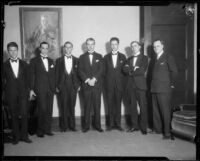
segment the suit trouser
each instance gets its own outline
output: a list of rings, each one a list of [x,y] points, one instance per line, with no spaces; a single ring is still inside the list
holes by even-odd
[[[94,114],[94,125],[96,129],[97,129],[101,128],[100,115],[101,99],[101,90],[93,88],[93,89],[88,90],[84,90],[83,93],[85,105],[83,106],[85,107],[84,110],[85,128],[85,129],[89,129],[90,127],[90,113],[93,108]]]
[[[38,116],[38,125],[37,134],[41,134],[50,133],[51,131],[51,122],[52,118],[53,104],[53,93],[49,92],[45,92],[36,94],[37,96],[37,100]]]
[[[131,119],[132,127],[134,128],[138,128],[138,118],[139,114],[138,116],[137,105],[137,100],[140,108],[140,124],[141,130],[146,131],[147,129],[147,106],[146,95],[146,91],[137,89],[133,89],[131,90],[132,89],[128,90],[128,94],[129,106]]]
[[[109,126],[112,127],[117,126],[117,127],[121,126],[121,109],[122,95],[122,91],[119,91],[116,86],[115,88],[114,86],[113,90],[107,91],[108,101],[108,106],[109,122]]]
[[[15,99],[9,102],[10,106],[9,105],[9,110],[11,115],[12,125],[13,132],[13,136],[15,140],[24,139],[26,139],[28,136],[27,126],[28,122],[27,114],[28,110],[28,106],[27,101],[26,99],[22,99],[18,97],[15,98]],[[20,122],[19,120],[19,116],[21,116]],[[21,124],[21,129],[20,127]]]
[[[61,129],[68,129],[69,127],[71,128],[75,128],[75,111],[76,95],[77,95],[76,91],[71,88],[65,88],[61,89],[60,93],[61,109]]]
[[[170,92],[168,93],[152,93],[153,112],[153,127],[156,132],[160,133],[164,132],[165,135],[170,135],[170,131],[171,115],[171,94]]]

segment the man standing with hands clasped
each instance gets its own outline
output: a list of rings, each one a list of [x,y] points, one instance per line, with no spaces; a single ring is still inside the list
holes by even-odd
[[[80,77],[82,83],[81,88],[83,90],[84,104],[84,111],[85,127],[83,128],[83,132],[87,132],[90,128],[90,115],[92,108],[94,112],[94,119],[95,129],[100,132],[104,132],[103,131],[101,127],[100,114],[101,100],[102,80],[103,69],[102,60],[102,56],[94,51],[95,44],[95,40],[92,38],[87,38],[86,43],[87,49],[88,51],[80,56],[79,60],[78,73]]]
[[[148,58],[140,52],[141,48],[141,44],[137,41],[133,41],[132,43],[131,41],[131,48],[133,52],[133,56],[127,59],[126,63],[124,65],[123,70],[128,76],[128,80],[126,88],[127,98],[129,105],[131,119],[132,127],[131,127],[126,131],[129,132],[133,132],[138,130],[139,128],[139,124],[140,122],[140,127],[142,134],[147,134],[147,108],[146,93],[147,87],[145,75],[148,65]],[[138,124],[138,119],[137,102],[138,102],[140,109],[140,121]]]

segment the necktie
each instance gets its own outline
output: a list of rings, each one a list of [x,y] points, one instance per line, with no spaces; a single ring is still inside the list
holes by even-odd
[[[18,59],[14,60],[15,59],[10,59],[13,64],[14,61],[16,64]]]

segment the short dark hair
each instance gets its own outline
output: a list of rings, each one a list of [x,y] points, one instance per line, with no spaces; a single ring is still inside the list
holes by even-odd
[[[138,41],[133,41],[130,43],[131,47],[133,43],[137,43],[141,48],[142,44]]]
[[[64,44],[65,47],[66,44],[70,44],[73,48],[73,44],[69,41],[66,41]]]
[[[40,47],[44,44],[48,45],[49,48],[49,43],[48,43],[44,41],[40,43]]]
[[[155,39],[153,42],[153,43],[157,41],[160,41],[163,46],[165,46],[165,44],[164,40],[160,39]]]
[[[7,50],[11,47],[16,47],[18,50],[18,46],[16,42],[9,42],[7,45]]]
[[[115,37],[113,37],[110,39],[110,43],[113,41],[117,41],[119,45],[119,38]]]
[[[86,39],[86,45],[88,41],[93,41],[95,44],[95,39],[91,37]]]

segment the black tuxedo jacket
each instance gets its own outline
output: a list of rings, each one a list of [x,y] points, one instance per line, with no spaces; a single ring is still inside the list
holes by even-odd
[[[103,59],[101,55],[101,54],[94,52],[93,54],[93,58],[92,65],[90,65],[89,53],[87,52],[83,54],[82,54],[79,59],[78,72],[80,78],[82,82],[82,89],[84,90],[88,90],[92,88],[101,89],[102,87],[102,83],[103,65]],[[89,78],[93,78],[94,76],[97,80],[94,87],[89,86],[86,82],[85,84],[86,79]]]
[[[10,63],[10,59],[8,59],[3,65],[3,90],[5,98],[4,98],[6,103],[10,103],[13,99],[16,99],[16,96],[19,96],[20,99],[28,99],[29,92],[28,85],[28,64],[24,61],[20,59],[19,60],[19,66],[17,79],[15,76],[12,67]]]
[[[56,60],[56,66],[55,64],[56,72],[56,87],[58,87],[59,91],[64,85],[65,87],[64,81],[65,83],[65,77],[67,73],[65,66],[65,61],[64,57],[66,56],[63,56],[61,57]],[[70,74],[72,77],[73,82],[72,87],[73,85],[74,90],[77,90],[80,85],[80,81],[78,75],[78,58],[77,58],[73,56],[72,57],[72,68]]]
[[[153,69],[151,85],[151,92],[159,93],[164,92],[170,92],[171,90],[171,86],[173,85],[174,87],[174,83],[177,75],[177,67],[174,59],[173,56],[169,55],[168,55],[165,53],[163,53],[158,60],[155,60],[155,63]]]
[[[37,93],[39,93],[41,94],[47,91],[49,91],[53,93],[55,93],[55,69],[53,60],[51,58],[47,58],[48,60],[48,66],[49,70],[50,71],[46,72],[44,64],[43,64],[41,56],[39,56],[32,59],[31,58],[30,65],[30,89]]]
[[[112,57],[112,53],[109,53],[104,56],[104,67],[105,84],[106,90],[111,91],[109,90],[113,90],[116,85],[117,87],[117,89],[121,91],[123,91],[126,83],[125,76],[122,70],[123,66],[124,62],[125,64],[126,59],[125,55],[119,52],[118,51],[118,56],[116,66],[116,68],[114,68],[113,63]]]
[[[135,56],[130,56],[132,57],[128,58],[123,67],[123,72],[128,75],[128,79],[127,86],[125,87],[129,88],[136,87],[136,88],[141,90],[145,90],[147,89],[147,85],[145,75],[146,69],[147,71],[148,63],[148,57],[140,53],[140,54],[137,59],[135,66],[136,66],[140,67],[138,68],[134,71],[133,61],[134,57]]]

